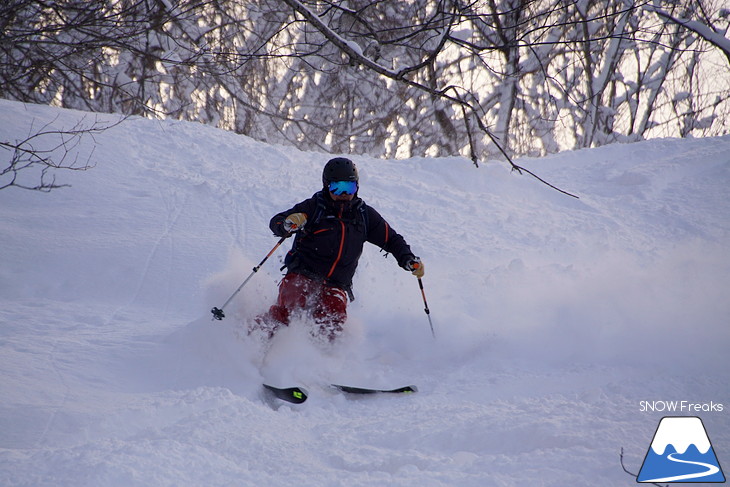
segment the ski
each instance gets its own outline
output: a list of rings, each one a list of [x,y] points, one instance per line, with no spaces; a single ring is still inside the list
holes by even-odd
[[[341,392],[352,394],[368,395],[371,394],[411,394],[419,391],[415,385],[410,385],[393,389],[378,389],[357,387],[335,384],[331,384],[331,387]]]
[[[330,384],[331,388],[346,394],[363,395],[388,394],[411,394],[417,392],[418,389],[414,384],[393,389],[384,389],[357,387],[349,386],[338,384]],[[276,398],[294,404],[300,404],[306,401],[308,397],[307,391],[300,387],[293,387],[283,388],[277,387],[267,384],[263,384],[264,389]]]
[[[300,404],[306,401],[308,396],[306,391],[299,387],[281,388],[273,386],[267,384],[263,384],[264,389],[271,393],[275,397],[284,401],[296,404]]]

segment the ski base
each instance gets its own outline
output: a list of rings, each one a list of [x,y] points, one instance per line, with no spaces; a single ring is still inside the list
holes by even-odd
[[[284,401],[296,404],[300,404],[306,401],[308,396],[307,391],[299,387],[280,388],[266,384],[263,384],[264,389],[271,393],[275,397]]]
[[[330,384],[330,388],[346,394],[363,395],[388,394],[411,394],[417,392],[418,388],[414,385],[410,385],[392,389],[383,389],[356,387],[337,384]],[[277,387],[267,384],[263,384],[264,389],[276,398],[290,403],[297,404],[303,403],[308,399],[308,394],[306,390],[300,387],[293,387],[283,388]]]
[[[393,389],[377,389],[357,387],[348,386],[336,384],[332,384],[331,387],[341,392],[352,394],[359,394],[363,395],[374,394],[411,394],[419,391],[415,385],[410,385]]]

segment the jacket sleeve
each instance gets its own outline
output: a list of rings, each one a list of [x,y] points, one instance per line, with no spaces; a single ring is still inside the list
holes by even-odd
[[[396,258],[398,265],[404,268],[409,261],[415,257],[405,239],[391,227],[385,219],[373,208],[368,206],[367,208],[368,216],[367,241],[390,253]]]
[[[288,210],[278,213],[271,218],[269,226],[274,235],[281,237],[285,236],[289,233],[284,228],[284,222],[287,216],[293,213],[304,213],[308,219],[312,216],[316,203],[314,197],[297,204]]]

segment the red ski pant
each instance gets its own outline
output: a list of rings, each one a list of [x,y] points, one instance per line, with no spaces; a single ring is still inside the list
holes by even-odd
[[[344,290],[304,276],[296,273],[289,273],[281,280],[277,302],[269,309],[268,317],[281,324],[288,325],[292,314],[298,311],[304,311],[310,314],[319,327],[319,333],[325,336],[330,340],[334,340],[342,331],[342,326],[346,319],[347,295]]]

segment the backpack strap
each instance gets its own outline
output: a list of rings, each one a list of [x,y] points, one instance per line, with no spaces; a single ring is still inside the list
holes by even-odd
[[[367,238],[368,226],[368,217],[367,206],[363,201],[359,208],[359,212],[361,216],[364,226],[366,238]]]
[[[319,191],[316,195],[316,204],[314,212],[312,216],[305,225],[305,229],[310,225],[316,225],[320,220],[326,209],[326,205],[323,194]]]
[[[305,225],[305,230],[308,225],[316,225],[321,219],[326,209],[326,203],[322,192],[316,193],[316,205],[315,210],[312,216]],[[357,210],[365,228],[365,232],[367,235],[368,223],[369,223],[368,219],[367,204],[361,200]]]

